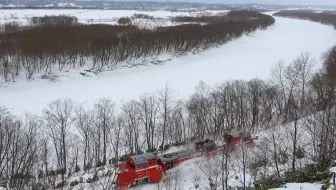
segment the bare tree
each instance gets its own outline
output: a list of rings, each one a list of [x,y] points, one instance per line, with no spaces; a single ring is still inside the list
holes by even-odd
[[[201,178],[199,173],[195,172],[193,178],[192,182],[193,182],[194,189],[198,190],[196,189],[202,189],[202,187],[200,183]]]
[[[299,134],[299,126],[298,119],[307,116],[307,105],[306,101],[307,87],[312,76],[312,69],[314,61],[310,58],[309,54],[305,53],[295,60],[294,61],[293,65],[288,66],[285,73],[285,77],[289,84],[289,89],[288,105],[287,109],[291,115],[290,116],[291,120],[294,120],[294,125],[293,130],[291,134],[292,138],[293,149],[292,156],[292,169],[295,170],[296,166],[296,153],[298,146],[298,142],[300,137]]]
[[[100,180],[91,185],[91,188],[94,189],[105,190],[116,189],[115,184],[116,175],[115,174],[116,167],[115,166],[109,167],[107,169],[99,171],[94,174],[98,181],[98,179]]]
[[[250,106],[249,110],[250,109],[252,117],[251,126],[251,131],[254,131],[255,127],[259,125],[260,111],[262,109],[260,106],[262,99],[262,94],[265,86],[263,81],[262,80],[254,79],[248,82],[248,92],[249,96],[248,97],[248,101]]]
[[[182,177],[179,168],[174,168],[174,169],[167,172],[164,176],[162,180],[158,185],[158,189],[161,190],[181,190],[183,189],[181,177]]]
[[[84,141],[83,145],[84,147],[83,167],[84,171],[86,171],[88,167],[88,165],[92,165],[91,150],[92,152],[91,145],[92,140],[91,137],[92,130],[91,127],[93,126],[94,122],[94,112],[85,110],[81,105],[76,111],[76,126],[78,131],[82,137],[83,142]]]
[[[111,131],[111,137],[112,137],[110,141],[114,155],[112,159],[112,164],[117,164],[120,156],[120,149],[122,144],[122,140],[124,136],[124,133],[123,133],[126,127],[125,117],[124,119],[122,116],[118,116],[116,120],[116,123]]]
[[[102,98],[94,105],[95,109],[95,115],[96,113],[95,122],[98,129],[99,130],[101,130],[102,134],[103,148],[102,152],[103,156],[103,160],[102,161],[103,165],[105,165],[107,161],[107,148],[108,140],[110,133],[115,121],[115,105],[112,101],[111,99],[103,98]]]
[[[64,180],[64,176],[67,171],[67,163],[69,143],[69,137],[73,130],[71,126],[75,120],[74,113],[74,103],[71,99],[67,99],[63,100],[58,99],[58,100],[52,102],[48,106],[44,111],[44,117],[46,121],[46,125],[48,129],[48,132],[53,141],[54,146],[57,157],[57,163],[58,167],[61,171],[63,182]]]
[[[41,173],[38,175],[42,175],[41,176],[39,176],[39,180],[41,177],[45,184],[47,184],[52,183],[50,178],[49,175],[49,170],[51,166],[50,165],[50,161],[52,157],[50,149],[50,142],[48,137],[42,137],[40,141],[40,159],[42,163],[41,164],[43,169]]]
[[[162,141],[160,146],[162,152],[165,144],[166,136],[166,132],[168,125],[168,120],[172,111],[173,110],[175,105],[174,102],[174,95],[172,91],[168,88],[168,84],[166,84],[165,89],[159,92],[159,100],[161,109],[162,127]]]
[[[152,150],[154,147],[154,139],[156,132],[156,125],[158,114],[159,109],[158,100],[154,95],[145,94],[141,96],[140,97],[139,106],[137,107],[141,110],[139,110],[139,119],[144,127],[145,129],[145,133],[147,145],[147,150]]]
[[[277,63],[277,64],[272,70],[271,75],[273,76],[273,80],[272,81],[275,86],[277,86],[281,95],[278,102],[277,101],[277,105],[279,112],[280,115],[284,115],[285,116],[284,120],[286,120],[287,114],[287,109],[284,114],[285,107],[287,107],[286,103],[287,95],[286,86],[284,76],[285,68],[283,60],[282,60]]]
[[[1,135],[5,135],[0,142],[0,172],[4,177],[6,183],[9,188],[16,188],[21,189],[27,186],[30,181],[30,184],[34,184],[33,178],[31,174],[38,166],[39,161],[38,157],[39,143],[39,131],[42,125],[42,121],[37,117],[26,113],[25,122],[17,119],[8,114],[4,109],[0,108],[0,131]]]
[[[227,148],[214,157],[210,159],[206,158],[205,157],[201,159],[196,161],[197,164],[200,169],[207,177],[209,182],[209,186],[211,190],[220,188],[224,190],[228,189],[229,187],[229,180],[236,174],[231,171],[233,170],[232,165],[230,152]]]
[[[238,169],[237,171],[238,175],[236,176],[236,180],[240,181],[240,182],[242,185],[243,189],[245,189],[251,185],[252,181],[247,181],[246,176],[247,176],[249,172],[248,167],[250,160],[250,155],[249,148],[251,148],[247,145],[243,146],[241,146],[237,149],[239,150],[234,153],[234,158],[235,158],[233,162],[234,162]]]
[[[140,151],[140,143],[139,145],[140,138],[139,140],[140,134],[139,126],[138,113],[139,115],[138,103],[135,101],[131,101],[122,105],[123,115],[124,119],[125,117],[126,127],[125,132],[127,144],[131,153],[136,153]]]

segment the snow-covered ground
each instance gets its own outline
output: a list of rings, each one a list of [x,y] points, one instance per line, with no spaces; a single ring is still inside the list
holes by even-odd
[[[200,80],[212,85],[231,79],[250,79],[256,77],[264,79],[270,76],[270,70],[275,63],[281,59],[287,64],[305,51],[310,53],[316,60],[316,68],[321,68],[320,58],[323,52],[336,43],[336,33],[332,27],[307,21],[282,18],[276,18],[276,24],[265,31],[258,31],[249,36],[245,36],[225,45],[202,53],[198,55],[191,55],[175,58],[169,55],[160,56],[160,59],[172,59],[163,65],[151,65],[129,68],[125,68],[104,72],[88,77],[81,76],[78,71],[67,72],[70,77],[61,77],[59,81],[53,82],[46,80],[36,80],[28,82],[20,80],[14,84],[10,84],[0,87],[0,104],[12,109],[13,113],[21,115],[26,111],[33,113],[40,114],[43,108],[52,101],[59,98],[71,98],[79,102],[85,102],[87,107],[91,107],[94,101],[102,97],[110,97],[118,103],[136,98],[143,93],[156,91],[163,88],[166,82],[175,91],[179,93],[179,98],[186,98],[193,93],[195,87]],[[170,171],[171,175],[178,175],[183,189],[189,189],[195,185],[195,174],[199,174],[197,184],[208,184],[206,176],[200,168],[203,160],[198,159],[187,162]],[[282,188],[278,188],[273,190],[320,190],[321,184],[306,184],[291,183]],[[91,15],[79,17],[84,20],[93,18],[107,19],[109,12],[95,15],[91,13],[98,10],[90,10]],[[131,188],[135,190],[146,189],[157,189],[157,184],[152,184]],[[156,13],[146,12],[145,14],[162,17],[169,16],[170,13]],[[229,183],[234,186],[241,185],[238,180],[232,179]],[[119,15],[116,10],[115,14],[119,16],[132,16],[135,12],[130,11],[129,15],[125,15],[125,11]],[[81,184],[75,187],[80,189],[81,185],[89,189],[93,187],[88,184]],[[74,176],[74,180],[81,177],[86,178],[92,174]],[[37,10],[25,14],[40,16]],[[252,183],[251,176],[247,176],[247,183]],[[235,175],[239,176],[239,171],[231,169]],[[76,10],[75,16],[80,15],[82,10]],[[61,13],[71,12],[75,10],[66,10]],[[173,147],[169,152],[179,150]],[[103,179],[96,183],[105,183]],[[20,10],[9,10],[13,13]],[[60,10],[49,10],[56,12]],[[16,14],[22,16],[21,12]]]
[[[196,85],[202,80],[211,86],[226,80],[237,79],[250,79],[255,77],[266,78],[270,76],[270,70],[281,58],[287,64],[306,50],[317,59],[317,67],[321,68],[320,55],[336,43],[336,33],[332,27],[307,21],[282,18],[276,18],[276,23],[265,31],[258,31],[249,36],[245,36],[222,46],[196,55],[183,56],[178,58],[171,58],[172,60],[162,65],[153,65],[129,68],[125,68],[101,73],[97,76],[89,77],[84,77],[78,74],[73,78],[66,78],[56,82],[51,82],[46,80],[42,80],[27,82],[18,82],[14,84],[9,84],[5,87],[0,87],[0,103],[9,108],[16,114],[22,114],[26,111],[39,114],[48,103],[59,98],[71,98],[79,102],[86,102],[86,105],[91,107],[94,101],[102,97],[109,97],[118,103],[136,98],[141,94],[148,92],[154,92],[164,88],[166,82],[173,91],[179,92],[179,98],[186,98],[193,93]]]
[[[271,189],[274,190],[320,190],[320,189],[322,185],[320,184],[303,183],[289,183],[284,186],[286,187]]]
[[[135,14],[146,14],[152,16],[156,18],[165,18],[174,16],[193,15],[203,13],[204,15],[204,11],[200,12],[190,12],[192,13],[184,12],[175,12],[159,10],[157,11],[148,11],[126,10],[105,10],[83,9],[50,9],[46,10],[40,9],[18,9],[14,10],[0,10],[0,24],[5,24],[3,23],[15,21],[23,25],[28,24],[28,18],[36,16],[40,17],[47,15],[62,15],[73,16],[77,17],[80,23],[88,23],[95,24],[99,23],[104,24],[116,24],[117,19],[121,17],[130,17]],[[226,11],[205,11],[209,14],[214,14],[222,12],[228,12]]]

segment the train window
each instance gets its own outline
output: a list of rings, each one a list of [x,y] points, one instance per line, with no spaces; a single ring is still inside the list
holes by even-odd
[[[155,164],[156,162],[156,160],[152,160],[147,163],[151,164]]]
[[[142,169],[146,167],[145,166],[144,164],[138,164],[140,165],[136,165],[136,170]]]
[[[138,184],[143,184],[148,183],[148,178],[145,178],[141,179],[135,180],[135,183]]]
[[[171,153],[163,155],[163,157],[167,158],[171,158],[173,155],[174,154]]]

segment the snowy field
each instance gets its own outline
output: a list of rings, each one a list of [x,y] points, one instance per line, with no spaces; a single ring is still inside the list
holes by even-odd
[[[19,9],[15,10],[0,10],[0,24],[5,24],[3,23],[15,21],[19,23],[20,25],[24,25],[28,24],[28,19],[35,16],[41,17],[47,15],[62,15],[73,16],[77,17],[79,22],[87,24],[87,23],[94,24],[116,24],[119,17],[130,17],[135,14],[146,14],[154,17],[155,18],[166,18],[170,17],[191,15],[202,14],[214,14],[222,12],[228,12],[224,10],[223,11],[191,12],[192,13],[184,12],[173,12],[160,10],[156,11],[147,11],[125,10],[103,10],[81,9],[64,9],[66,10],[58,9],[52,9],[48,10],[38,9],[26,9],[22,10]],[[159,23],[167,25],[170,23]]]
[[[26,111],[33,113],[40,114],[43,108],[50,102],[59,98],[71,98],[79,102],[85,102],[85,105],[91,107],[94,101],[102,97],[110,97],[117,103],[134,99],[141,94],[148,92],[154,92],[164,88],[166,82],[173,91],[179,92],[179,98],[186,98],[194,92],[194,88],[201,80],[211,85],[215,85],[226,80],[239,79],[249,79],[257,77],[264,79],[270,76],[270,70],[281,58],[288,64],[303,52],[306,51],[316,58],[318,68],[321,68],[320,55],[336,43],[336,33],[332,27],[313,22],[283,18],[276,18],[276,23],[265,31],[258,31],[249,36],[245,36],[220,47],[212,49],[197,55],[184,56],[177,58],[166,56],[172,60],[162,65],[151,65],[138,67],[118,69],[114,71],[104,72],[92,77],[85,77],[78,75],[72,78],[66,78],[56,82],[52,82],[45,80],[40,80],[28,82],[18,82],[14,84],[9,84],[4,87],[0,87],[0,103],[9,108],[16,114],[22,114]]]

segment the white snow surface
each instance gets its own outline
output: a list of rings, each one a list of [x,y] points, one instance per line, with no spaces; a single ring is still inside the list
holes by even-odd
[[[220,11],[210,11],[186,12],[174,12],[161,10],[153,11],[148,11],[126,10],[112,10],[78,9],[17,9],[15,10],[0,10],[0,24],[3,24],[9,22],[15,21],[22,25],[28,24],[28,19],[35,16],[39,17],[47,15],[62,15],[73,16],[77,17],[80,23],[87,23],[116,24],[116,20],[121,17],[130,17],[135,14],[146,14],[152,16],[156,18],[165,18],[174,16],[193,15],[202,13],[215,14],[222,12],[227,12],[226,10]]]
[[[286,187],[270,189],[271,190],[321,190],[322,184],[312,183],[289,183],[284,186]],[[335,188],[333,184],[333,179],[331,179],[330,182],[331,185],[330,186],[328,189],[329,190],[333,190]],[[336,168],[334,167],[332,168],[330,168],[330,172],[336,172]]]
[[[285,185],[287,186],[286,187],[280,188],[270,189],[273,190],[320,190],[320,189],[322,185],[320,184],[303,183],[289,183]]]
[[[13,113],[21,115],[27,110],[31,113],[40,114],[47,104],[54,100],[58,99],[71,98],[79,102],[86,102],[85,106],[91,106],[98,99],[102,97],[109,97],[118,103],[134,99],[144,93],[156,92],[158,90],[163,89],[166,82],[173,91],[178,92],[178,98],[187,98],[194,92],[194,88],[201,80],[210,85],[215,85],[227,80],[238,79],[251,79],[256,77],[264,79],[270,76],[270,70],[279,60],[283,59],[287,65],[303,52],[309,52],[312,56],[316,58],[316,67],[321,69],[321,54],[336,43],[336,33],[332,27],[307,21],[276,17],[276,23],[266,30],[258,31],[251,35],[242,37],[225,45],[207,51],[196,55],[190,55],[173,58],[171,62],[168,62],[163,65],[153,65],[129,68],[124,68],[98,74],[97,76],[89,77],[78,76],[71,79],[67,78],[56,82],[52,82],[45,80],[41,80],[26,82],[21,81],[6,86],[0,87],[0,103],[8,108],[12,109]]]

